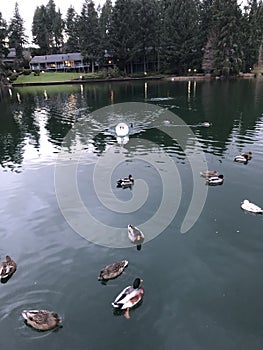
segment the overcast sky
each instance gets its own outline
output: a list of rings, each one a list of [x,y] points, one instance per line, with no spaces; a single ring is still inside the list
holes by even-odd
[[[4,19],[9,23],[10,19],[13,17],[15,5],[16,1],[18,4],[19,12],[24,21],[24,26],[26,30],[26,36],[27,34],[32,41],[31,31],[31,27],[35,10],[37,6],[45,5],[46,6],[49,0],[0,0],[0,11]],[[59,8],[62,14],[63,18],[65,18],[68,8],[72,5],[78,14],[80,12],[84,1],[80,0],[54,0],[56,7],[56,11]],[[101,5],[106,1],[104,0],[94,0],[96,6]]]

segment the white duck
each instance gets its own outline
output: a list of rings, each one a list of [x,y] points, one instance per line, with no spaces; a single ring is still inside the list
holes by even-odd
[[[241,202],[241,208],[247,211],[255,213],[263,213],[263,209],[256,205],[250,202],[246,199],[245,200]]]
[[[116,135],[119,137],[124,137],[128,135],[129,133],[129,127],[126,123],[122,122],[120,124],[119,122],[115,128]]]

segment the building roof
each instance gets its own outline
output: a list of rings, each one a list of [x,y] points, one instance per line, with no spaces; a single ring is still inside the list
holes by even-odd
[[[30,62],[30,64],[39,63],[49,63],[62,62],[66,60],[79,61],[83,59],[83,56],[80,54],[82,53],[68,53],[64,54],[58,54],[48,55],[38,56],[34,56]]]

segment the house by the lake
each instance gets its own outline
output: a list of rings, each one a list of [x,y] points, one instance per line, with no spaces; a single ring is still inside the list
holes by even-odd
[[[63,54],[57,54],[38,56],[34,56],[29,63],[31,71],[32,70],[57,71],[89,71],[89,64],[85,63],[83,56],[79,53],[65,53]]]

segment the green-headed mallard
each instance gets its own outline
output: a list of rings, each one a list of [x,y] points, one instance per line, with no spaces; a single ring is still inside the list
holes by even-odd
[[[113,264],[108,265],[101,270],[99,275],[98,280],[106,280],[115,278],[121,274],[124,270],[127,265],[128,265],[128,261],[127,260],[123,260],[123,261],[113,263]]]
[[[128,187],[132,187],[133,184],[134,186],[134,179],[131,174],[129,176],[118,180],[117,183],[117,187],[121,187],[124,188]]]
[[[128,236],[131,242],[137,245],[137,249],[140,250],[141,248],[141,244],[143,243],[144,239],[144,235],[141,230],[140,231],[137,227],[130,224],[128,226]]]
[[[251,160],[252,158],[252,152],[248,151],[250,152],[247,152],[241,153],[241,156],[243,156],[247,157],[247,160]]]
[[[52,311],[44,310],[23,310],[22,315],[26,321],[26,323],[34,328],[39,330],[46,331],[54,328],[59,325],[60,322],[61,324],[61,320],[58,315],[58,314]]]
[[[4,281],[10,278],[16,270],[17,265],[16,265],[15,261],[11,259],[11,257],[7,255],[6,257],[6,261],[0,263],[0,280],[3,281]]]
[[[116,298],[112,304],[113,307],[117,309],[125,310],[125,314],[123,315],[127,318],[130,318],[129,313],[130,308],[134,307],[137,304],[142,300],[144,293],[144,289],[139,285],[144,281],[139,278],[136,278],[133,283],[133,286],[129,286],[122,290],[122,291]]]

